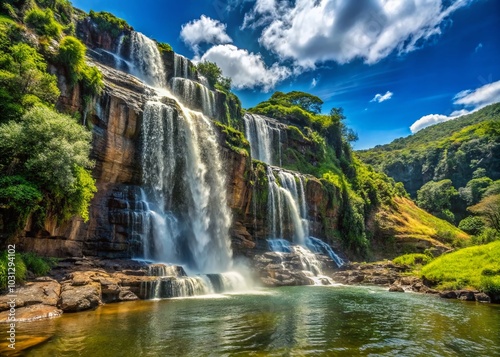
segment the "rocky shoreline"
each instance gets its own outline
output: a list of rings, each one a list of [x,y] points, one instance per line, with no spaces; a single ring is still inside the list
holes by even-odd
[[[466,301],[474,301],[488,303],[500,303],[500,296],[491,296],[479,291],[466,289],[440,291],[433,288],[431,283],[420,278],[408,275],[411,269],[409,266],[396,265],[389,261],[381,263],[352,263],[348,264],[332,274],[332,277],[336,282],[348,285],[376,285],[388,287],[390,292],[412,292],[437,295],[442,298],[451,299],[458,299]]]
[[[95,258],[69,258],[61,260],[52,270],[49,276],[34,278],[16,289],[15,295],[0,295],[0,322],[6,324],[15,298],[15,316],[17,322],[26,322],[61,316],[64,313],[78,312],[93,309],[103,304],[124,301],[131,301],[148,298],[148,284],[160,279],[154,272],[159,266],[142,261],[116,259],[112,260]],[[338,269],[327,267],[327,274],[318,280],[323,284],[329,284],[330,277],[334,282],[349,285],[374,285],[387,287],[390,292],[413,292],[436,295],[443,298],[490,303],[500,303],[500,296],[491,296],[475,290],[440,291],[433,289],[429,283],[417,277],[409,276],[410,267],[397,265],[389,261],[380,263],[349,263]],[[300,270],[301,263],[296,256],[290,255],[286,261],[280,261],[275,253],[265,253],[254,257],[256,274],[264,286],[270,287],[283,286],[308,285],[312,283],[311,276]],[[184,275],[182,268],[173,266],[178,269],[178,276]]]

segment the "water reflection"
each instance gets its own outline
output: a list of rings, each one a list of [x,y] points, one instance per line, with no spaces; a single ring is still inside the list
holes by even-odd
[[[434,297],[407,293],[403,294],[389,293],[380,289],[344,287],[293,287],[267,290],[260,294],[227,295],[223,297],[148,301],[106,305],[93,312],[65,315],[58,319],[31,326],[23,332],[36,336],[51,336],[49,340],[25,351],[27,356],[223,356],[333,356],[338,355],[383,356],[406,355],[445,356],[464,355],[499,356],[500,306],[442,300]]]

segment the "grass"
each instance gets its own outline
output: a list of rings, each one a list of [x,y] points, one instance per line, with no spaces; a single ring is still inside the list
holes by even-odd
[[[393,259],[393,263],[401,265],[408,265],[413,267],[425,265],[432,261],[431,257],[425,254],[419,253],[415,253],[411,254],[406,254]]]
[[[469,235],[447,222],[436,217],[417,207],[415,203],[407,198],[394,197],[395,208],[390,209],[385,206],[378,214],[377,219],[382,230],[390,232],[396,239],[417,239],[430,241],[434,245],[449,245],[462,246],[466,244],[470,239]]]
[[[0,23],[11,24],[16,24],[16,22],[10,17],[6,15],[2,14],[0,14]]]
[[[496,294],[500,294],[500,241],[496,241],[485,245],[468,247],[442,256],[437,258],[424,267],[421,272],[421,276],[435,284],[438,289],[454,289],[471,288],[480,290],[486,293]]]

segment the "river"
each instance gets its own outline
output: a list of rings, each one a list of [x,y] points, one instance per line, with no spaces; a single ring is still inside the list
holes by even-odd
[[[22,356],[91,356],[95,357],[128,356],[402,356],[500,356],[500,305],[441,299],[437,297],[410,293],[390,293],[379,287],[317,286],[264,289],[242,294],[220,295],[192,298],[129,302],[105,305],[93,311],[64,315],[60,318],[32,323],[17,324],[18,350],[27,344],[40,343],[21,352]]]

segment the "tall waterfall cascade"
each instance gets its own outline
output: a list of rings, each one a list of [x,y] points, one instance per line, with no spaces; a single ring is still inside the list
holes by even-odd
[[[243,117],[245,125],[245,130],[246,136],[250,143],[251,155],[253,159],[256,159],[270,165],[277,165],[281,166],[281,149],[282,131],[279,124],[269,118],[256,114],[247,114]]]
[[[157,277],[143,286],[143,295],[147,298],[179,297],[223,292],[229,290],[245,288],[245,281],[241,274],[232,271],[233,263],[229,229],[231,225],[231,214],[227,205],[226,180],[219,151],[216,133],[212,122],[206,115],[215,115],[213,93],[202,85],[188,80],[189,70],[187,59],[176,55],[173,87],[178,89],[172,94],[167,87],[167,77],[162,58],[155,42],[137,32],[132,32],[130,38],[129,71],[154,89],[144,107],[141,135],[142,146],[140,160],[143,184],[136,194],[129,224],[132,235],[142,241],[142,253],[139,258],[172,264],[182,264],[191,273],[189,277],[173,268],[161,268],[149,273]],[[191,110],[183,104],[193,105],[191,94],[196,91],[201,94],[194,99],[199,101],[200,111]]]
[[[317,238],[310,236],[307,204],[305,195],[306,177],[300,173],[288,171],[272,165],[281,165],[281,157],[282,139],[285,134],[282,126],[273,119],[254,114],[246,114],[244,117],[246,138],[250,141],[251,157],[267,164],[268,194],[268,242],[270,250],[282,256],[282,265],[286,260],[284,255],[291,254],[299,257],[302,263],[303,271],[309,274],[314,284],[325,283],[325,278],[322,272],[322,264],[314,257],[319,254],[329,257],[339,268],[344,262],[329,245]]]

